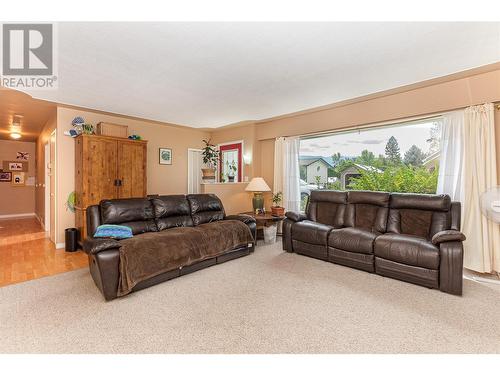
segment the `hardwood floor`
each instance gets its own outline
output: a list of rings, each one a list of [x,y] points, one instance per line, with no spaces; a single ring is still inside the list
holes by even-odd
[[[69,271],[85,267],[88,265],[87,255],[80,251],[72,253],[65,252],[65,249],[56,249],[54,244],[46,237],[46,233],[35,218],[25,218],[21,219],[16,219],[0,220],[0,286],[3,286]]]

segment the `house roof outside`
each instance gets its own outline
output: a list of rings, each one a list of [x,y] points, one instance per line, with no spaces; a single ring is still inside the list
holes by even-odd
[[[333,161],[332,163],[331,158],[326,157],[310,156],[299,156],[299,165],[302,166],[306,166],[306,167],[318,161],[320,161],[324,163],[328,168],[334,168]]]
[[[427,165],[432,162],[438,159],[439,159],[440,155],[440,151],[436,151],[425,158],[422,162],[422,163],[424,166]]]
[[[383,173],[383,171],[375,167],[361,164],[355,163],[351,166],[352,167],[347,168],[341,172],[341,175],[343,175],[355,172],[355,170],[360,170],[372,172]]]
[[[375,167],[361,164],[354,163],[354,166],[358,168],[359,169],[366,171],[371,171],[379,173],[382,173],[383,171]]]

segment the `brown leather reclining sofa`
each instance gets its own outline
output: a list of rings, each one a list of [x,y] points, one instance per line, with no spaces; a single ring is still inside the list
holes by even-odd
[[[102,224],[116,224],[125,225],[131,228],[135,239],[140,239],[146,233],[168,231],[172,228],[185,227],[194,227],[198,230],[206,225],[210,225],[212,229],[226,220],[236,220],[245,223],[250,230],[252,242],[241,245],[209,259],[197,260],[198,250],[189,255],[189,263],[142,281],[133,287],[132,291],[136,291],[201,269],[246,255],[254,251],[256,230],[255,218],[245,215],[234,215],[226,216],[223,205],[217,196],[210,194],[194,194],[185,196],[181,195],[157,196],[151,198],[139,198],[108,200],[101,201],[99,205],[87,207],[87,237],[83,245],[84,251],[89,255],[89,266],[91,274],[97,286],[108,301],[116,298],[120,279],[120,243],[127,240],[118,241],[111,239],[99,239],[93,237],[97,227]],[[185,229],[181,235],[189,236],[189,229]]]
[[[397,279],[458,295],[462,295],[463,249],[462,242],[466,238],[460,231],[461,206],[459,202],[451,202],[449,195],[408,194],[360,191],[312,191],[305,214],[287,211],[283,226],[283,247],[285,251],[301,254]]]

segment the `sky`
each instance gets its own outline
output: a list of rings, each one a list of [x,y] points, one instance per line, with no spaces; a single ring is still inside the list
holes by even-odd
[[[395,137],[399,144],[401,155],[403,158],[405,152],[413,145],[417,146],[424,152],[429,151],[429,143],[425,141],[430,138],[430,129],[432,128],[434,121],[429,122],[407,125],[384,127],[373,129],[363,129],[356,131],[308,139],[301,139],[300,144],[300,155],[326,156],[330,156],[335,153],[339,152],[344,156],[356,156],[360,155],[362,150],[367,149],[372,152],[377,156],[385,153],[385,147],[388,140],[391,136]]]

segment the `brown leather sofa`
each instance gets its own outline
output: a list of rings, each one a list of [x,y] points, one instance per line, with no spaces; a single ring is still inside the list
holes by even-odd
[[[156,196],[148,198],[139,198],[108,200],[101,201],[99,205],[87,207],[87,238],[83,244],[84,251],[88,254],[90,272],[97,286],[107,301],[116,298],[120,275],[120,242],[112,239],[99,239],[93,237],[97,227],[102,224],[118,224],[131,227],[134,237],[138,238],[145,233],[167,231],[171,228],[182,227],[203,227],[203,224],[217,222],[225,220],[237,220],[246,224],[250,230],[254,241],[250,244],[238,247],[212,258],[196,261],[196,253],[192,257],[195,261],[184,264],[177,268],[150,278],[134,286],[133,291],[137,291],[173,278],[187,274],[207,267],[250,254],[254,250],[256,234],[256,226],[255,219],[247,215],[226,215],[222,203],[217,196],[210,194],[195,194],[186,196],[182,195]]]
[[[460,222],[461,208],[459,202],[451,202],[449,195],[408,194],[361,191],[319,191],[312,191],[305,213],[287,212],[283,225],[283,247],[285,251],[301,254],[397,279],[458,295],[462,295],[463,249],[462,243],[466,238],[460,231]]]

